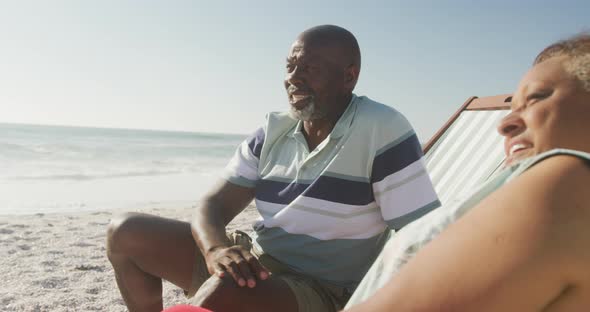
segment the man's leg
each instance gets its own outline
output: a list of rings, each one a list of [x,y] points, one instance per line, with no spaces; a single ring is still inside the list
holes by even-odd
[[[109,226],[107,236],[107,251],[108,257],[113,266],[118,286],[128,308],[130,312],[139,311],[145,312],[154,311],[161,311],[163,307],[162,298],[162,279],[165,279],[186,290],[190,287],[195,259],[196,245],[192,236],[189,223],[143,214],[127,214],[114,218]]]

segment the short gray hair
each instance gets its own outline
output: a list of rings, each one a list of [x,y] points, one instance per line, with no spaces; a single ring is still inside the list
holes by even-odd
[[[579,80],[581,84],[586,91],[590,92],[590,32],[583,32],[565,40],[558,41],[544,49],[535,59],[533,65],[541,63],[553,57],[564,56],[568,58],[565,62],[564,65],[565,70]]]

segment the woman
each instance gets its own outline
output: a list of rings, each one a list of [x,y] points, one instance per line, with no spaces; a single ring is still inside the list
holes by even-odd
[[[570,39],[551,45],[537,56],[533,67],[523,78],[512,99],[512,112],[499,124],[499,132],[504,136],[508,167],[461,204],[440,208],[403,229],[392,238],[347,305],[349,311],[577,311],[589,310],[590,304],[590,34],[581,34]]]

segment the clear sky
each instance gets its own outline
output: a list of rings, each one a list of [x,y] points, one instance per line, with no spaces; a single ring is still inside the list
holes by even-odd
[[[9,1],[0,0],[0,122],[159,129],[232,133],[250,133],[263,123],[265,112],[288,109],[282,82],[285,71],[284,61],[290,45],[300,31],[319,24],[337,24],[355,33],[361,47],[363,61],[360,79],[355,92],[394,107],[406,115],[416,129],[421,140],[426,141],[470,95],[484,96],[511,92],[538,52],[549,43],[590,28],[590,1],[319,1],[130,1],[126,0],[80,1]]]

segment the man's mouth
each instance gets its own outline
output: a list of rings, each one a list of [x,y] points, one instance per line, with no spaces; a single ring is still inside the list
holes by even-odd
[[[313,98],[313,96],[308,94],[290,94],[289,99],[289,103],[296,109],[301,109],[305,107],[309,104]]]

